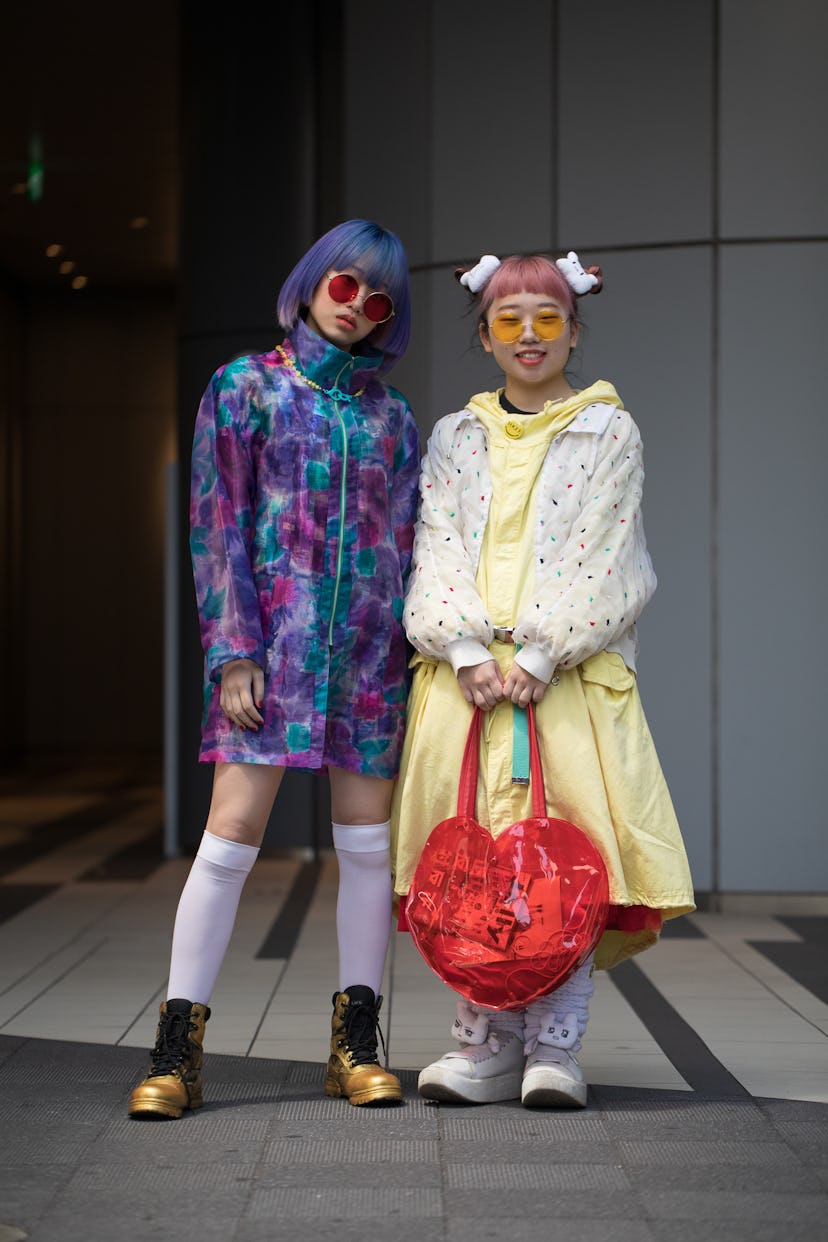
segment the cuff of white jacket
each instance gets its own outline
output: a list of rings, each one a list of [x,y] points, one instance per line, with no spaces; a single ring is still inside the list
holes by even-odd
[[[445,650],[446,657],[451,664],[453,670],[456,676],[463,668],[478,665],[494,658],[484,644],[478,640],[472,639],[458,639],[448,644]]]
[[[515,663],[519,664],[524,670],[539,680],[548,684],[552,678],[556,665],[545,653],[538,644],[526,643],[515,656]]]

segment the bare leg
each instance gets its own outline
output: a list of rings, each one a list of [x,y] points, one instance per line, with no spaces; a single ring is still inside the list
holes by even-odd
[[[332,767],[329,771],[331,789],[332,817],[335,822],[348,825],[361,825],[383,823],[389,819],[391,802],[394,785],[394,780],[372,777]]]
[[[212,799],[205,830],[218,837],[260,848],[268,818],[285,771],[284,767],[255,764],[234,764],[220,763],[215,765]]]

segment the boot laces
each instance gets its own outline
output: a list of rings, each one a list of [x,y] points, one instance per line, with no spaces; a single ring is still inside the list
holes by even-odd
[[[196,1024],[191,1021],[191,1016],[180,1013],[172,1013],[164,1016],[160,1023],[156,1042],[151,1054],[151,1068],[148,1076],[152,1077],[170,1074],[185,1060],[191,1050],[189,1035],[191,1031],[196,1029]]]
[[[377,1035],[382,1046],[383,1054],[387,1059],[386,1048],[376,1010],[365,1004],[360,1003],[349,1006],[345,1020],[347,1036],[347,1045],[353,1065],[377,1064]]]

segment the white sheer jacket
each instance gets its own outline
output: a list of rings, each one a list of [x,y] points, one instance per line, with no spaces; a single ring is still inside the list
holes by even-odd
[[[608,402],[592,402],[550,442],[537,482],[534,528],[534,582],[530,601],[513,620],[513,638],[522,647],[515,659],[529,672],[548,683],[557,668],[570,669],[602,650],[618,652],[634,671],[637,646],[635,622],[656,588],[656,578],[646,545],[641,512],[644,473],[640,433],[629,413]],[[488,433],[471,409],[465,409],[442,418],[433,429],[422,466],[413,566],[404,608],[404,627],[413,646],[432,660],[449,660],[455,671],[491,658],[488,648],[495,633],[475,582],[491,500]]]

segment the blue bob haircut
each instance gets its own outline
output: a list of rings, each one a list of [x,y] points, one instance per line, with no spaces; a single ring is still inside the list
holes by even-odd
[[[365,340],[380,350],[391,364],[404,354],[409,340],[411,323],[408,263],[402,244],[395,234],[370,221],[357,219],[341,223],[319,238],[294,268],[283,284],[277,302],[278,321],[287,333],[294,327],[302,312],[308,308],[316,288],[328,271],[357,268],[369,285],[390,295],[394,303],[395,313],[390,320],[377,326]]]

